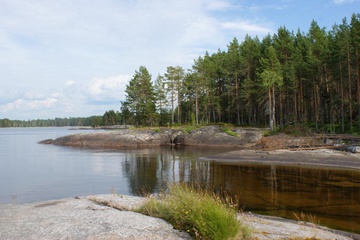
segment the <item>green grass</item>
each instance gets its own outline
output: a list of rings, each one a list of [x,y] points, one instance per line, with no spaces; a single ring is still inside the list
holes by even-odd
[[[197,129],[201,126],[196,125],[188,125],[184,127],[184,131],[187,133],[192,133],[190,132]]]
[[[237,210],[230,200],[230,197],[223,200],[214,194],[204,190],[195,189],[184,184],[179,184],[171,186],[169,193],[163,195],[159,200],[155,199],[151,199],[137,210],[138,212],[152,216],[162,218],[169,222],[177,229],[185,231],[192,235],[196,239],[214,239],[218,240],[225,239],[244,239],[250,237],[250,229],[246,226],[242,225],[236,218]]]
[[[227,134],[231,136],[237,137],[239,135],[237,133],[226,127],[222,127],[224,128],[222,130]]]

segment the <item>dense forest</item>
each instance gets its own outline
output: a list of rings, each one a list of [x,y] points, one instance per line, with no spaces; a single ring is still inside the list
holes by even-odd
[[[290,125],[300,125],[309,127],[317,131],[333,133],[360,132],[360,14],[353,13],[350,20],[344,18],[341,24],[335,24],[330,31],[320,27],[316,21],[312,21],[307,32],[287,30],[285,26],[280,27],[274,35],[268,35],[261,39],[247,35],[243,41],[234,38],[228,45],[226,50],[219,50],[212,54],[206,53],[195,60],[190,70],[179,66],[169,66],[163,75],[158,75],[154,80],[145,66],[141,66],[135,73],[126,87],[126,100],[120,103],[120,112],[108,111],[104,115],[85,118],[78,118],[47,120],[11,121],[7,119],[0,119],[0,126],[93,126],[123,124],[139,126],[166,126],[186,124],[228,123],[244,126],[268,126],[274,130]]]
[[[48,119],[26,120],[18,120],[0,119],[0,127],[53,127],[74,126],[91,126],[93,122],[101,122],[101,116],[99,117],[93,116],[95,117],[71,118],[62,118]]]
[[[105,112],[103,116],[80,117],[62,118],[48,119],[26,120],[20,120],[0,119],[0,127],[54,127],[77,126],[92,126],[90,127],[112,126],[117,124],[121,122],[120,117],[121,117],[120,113],[110,110]]]
[[[126,88],[126,100],[121,103],[121,119],[122,123],[144,126],[211,123],[227,122],[237,125],[258,126],[270,126],[271,130],[290,125],[302,124],[321,132],[354,132],[360,129],[360,28],[360,14],[353,14],[349,22],[345,17],[341,24],[336,24],[328,31],[318,25],[316,21],[312,21],[308,32],[290,31],[283,26],[273,36],[267,35],[261,40],[257,37],[246,36],[241,43],[235,37],[228,45],[226,51],[219,50],[211,55],[207,52],[195,60],[191,69],[185,70],[179,66],[170,66],[164,75],[159,75],[153,83],[146,67],[142,66],[135,73]]]

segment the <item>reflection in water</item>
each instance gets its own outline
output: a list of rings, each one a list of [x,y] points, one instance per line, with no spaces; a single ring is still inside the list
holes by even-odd
[[[211,179],[213,179],[212,185],[216,188],[222,188],[233,195],[238,197],[240,205],[246,210],[256,211],[260,213],[285,217],[288,218],[294,218],[294,213],[310,213],[316,217],[320,222],[320,224],[349,231],[359,232],[360,226],[360,171],[354,171],[279,166],[245,165],[237,166],[217,164],[213,163],[211,168],[213,169]]]
[[[197,157],[211,155],[211,149],[187,149],[183,151],[175,149],[161,148],[163,149],[146,149],[126,152],[123,171],[128,181],[131,194],[140,195],[145,191],[153,193],[161,190],[173,182],[183,182],[194,183],[211,188],[218,192],[226,192],[238,200],[240,205],[243,210],[295,219],[294,213],[311,213],[322,225],[359,233],[360,225],[360,171],[355,171],[311,168],[257,165],[233,165],[210,162],[198,161]],[[213,152],[219,152],[218,148]]]
[[[135,195],[141,195],[148,192],[152,193],[163,190],[165,189],[167,185],[177,182],[195,182],[199,183],[208,182],[210,170],[206,167],[211,164],[197,161],[199,157],[206,153],[216,152],[217,153],[222,150],[217,149],[213,150],[198,148],[193,148],[184,150],[175,148],[156,148],[154,149],[145,149],[130,151],[126,151],[123,169],[124,173],[128,180],[131,193]]]

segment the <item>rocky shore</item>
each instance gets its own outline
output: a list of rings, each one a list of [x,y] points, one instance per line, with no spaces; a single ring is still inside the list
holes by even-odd
[[[14,204],[0,205],[0,238],[14,240],[31,239],[119,239],[192,239],[187,233],[176,230],[168,223],[164,220],[144,215],[133,211],[134,208],[145,202],[147,198],[119,195],[100,195],[57,200],[38,203],[22,204],[18,205]],[[249,213],[238,215],[238,219],[248,225],[253,229],[251,239],[336,239],[340,240],[353,239],[360,239],[359,235],[340,232],[310,224],[300,223],[280,218],[259,216]]]
[[[128,129],[119,129],[107,131],[74,134],[61,137],[54,139],[48,139],[38,142],[42,144],[50,144],[64,146],[90,148],[102,149],[115,148],[135,148],[173,145],[178,146],[216,147],[229,148],[229,152],[227,152],[213,156],[204,156],[202,160],[216,161],[236,163],[247,163],[289,165],[296,166],[300,165],[316,167],[346,168],[349,169],[360,169],[360,155],[357,150],[360,141],[355,143],[355,147],[343,144],[345,138],[348,143],[350,138],[346,136],[321,135],[306,137],[293,137],[283,134],[267,137],[262,137],[266,129],[252,128],[237,128],[225,131],[222,126],[205,126],[205,127],[194,129],[190,131],[164,128],[165,129],[138,129],[134,130]],[[240,150],[230,151],[235,148]]]
[[[170,129],[152,129],[135,130],[125,129],[99,132],[75,134],[54,139],[49,139],[39,142],[43,144],[51,144],[65,146],[91,148],[113,148],[146,147],[168,145],[239,148],[234,150],[212,156],[204,156],[201,160],[210,161],[216,161],[246,164],[273,164],[297,166],[301,165],[310,167],[360,169],[360,154],[355,154],[356,147],[350,148],[351,152],[341,151],[347,149],[336,136],[291,137],[286,135],[263,137],[264,129],[250,128],[235,128],[229,131],[220,126],[209,126],[189,131]],[[185,233],[174,230],[170,225],[159,219],[154,219],[131,211],[133,206],[140,204],[146,199],[136,197],[107,195],[75,199],[69,199],[43,203],[19,205],[0,205],[0,236],[9,239],[36,239],[40,238],[55,239],[100,239],[128,239],[186,239],[190,237]],[[303,224],[279,218],[272,218],[249,214],[240,214],[239,219],[245,222],[254,229],[253,239],[360,239],[359,235],[347,233],[342,233],[316,226]],[[31,238],[25,237],[27,233],[32,234]],[[36,226],[41,226],[39,231],[31,230],[39,228]]]
[[[225,132],[221,126],[208,126],[190,131],[164,128],[166,129],[143,129],[139,130],[121,129],[106,131],[86,133],[74,134],[54,139],[49,139],[39,142],[43,144],[50,144],[77,147],[102,148],[113,148],[136,147],[164,146],[169,145],[194,146],[211,146],[234,147],[240,147],[252,145],[259,140],[262,136],[264,129],[250,128],[239,129],[234,129],[231,135]]]

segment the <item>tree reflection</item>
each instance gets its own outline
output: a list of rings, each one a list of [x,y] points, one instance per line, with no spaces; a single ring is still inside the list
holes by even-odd
[[[244,211],[252,211],[289,218],[294,218],[294,212],[310,213],[316,216],[322,223],[352,231],[360,228],[360,171],[335,170],[300,167],[289,167],[272,165],[234,165],[197,160],[201,156],[211,155],[211,150],[194,148],[188,149],[166,148],[146,149],[127,152],[123,170],[129,184],[130,192],[135,195],[141,195],[146,191],[150,193],[158,192],[166,188],[169,184],[182,182],[195,184],[221,194],[225,193],[233,197]]]

